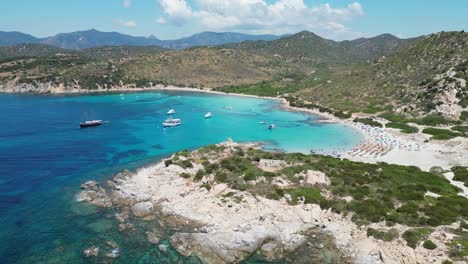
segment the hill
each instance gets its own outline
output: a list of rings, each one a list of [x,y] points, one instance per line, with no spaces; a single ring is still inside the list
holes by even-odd
[[[31,35],[30,35],[15,31],[11,32],[0,31],[0,46],[7,45],[14,45],[24,43],[35,43],[39,42],[39,39]]]
[[[351,41],[344,41],[338,42],[331,40],[325,39],[311,32],[304,31],[296,34],[272,41],[249,41],[236,44],[225,45],[224,47],[239,49],[244,49],[263,54],[266,56],[274,56],[282,58],[290,62],[308,65],[316,65],[322,63],[344,64],[357,63],[361,63],[391,53],[408,44],[415,41],[411,39],[407,40],[401,39],[389,34],[386,34],[371,38],[362,38]]]
[[[335,76],[329,82],[314,86],[297,93],[299,97],[330,107],[346,111],[363,111],[371,113],[385,110],[410,116],[419,117],[429,114],[440,115],[453,119],[457,119],[467,106],[468,101],[466,84],[468,60],[468,34],[463,32],[443,32],[427,36],[389,56],[385,56],[366,65],[354,68],[347,72],[343,72]]]

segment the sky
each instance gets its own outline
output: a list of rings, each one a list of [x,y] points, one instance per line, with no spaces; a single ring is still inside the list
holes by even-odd
[[[40,37],[50,36],[60,33],[92,29],[103,31],[114,31],[136,36],[146,36],[153,35],[160,39],[173,39],[187,36],[204,31],[227,32],[238,32],[252,34],[274,34],[279,35],[307,30],[329,39],[339,40],[373,36],[385,33],[390,33],[403,38],[413,37],[440,31],[468,30],[468,0],[303,0],[0,0],[0,31],[18,31]]]

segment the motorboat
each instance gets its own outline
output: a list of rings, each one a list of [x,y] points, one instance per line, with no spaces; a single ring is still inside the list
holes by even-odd
[[[80,127],[82,128],[98,126],[102,125],[103,121],[101,120],[88,120],[90,121],[85,121],[80,123]]]
[[[266,124],[268,122],[264,121],[260,121],[259,124]]]
[[[162,123],[164,127],[171,127],[181,125],[181,119],[174,119],[171,118],[167,119]]]
[[[272,124],[268,126],[268,129],[272,129],[276,128],[276,125]]]
[[[170,109],[167,113],[169,115],[175,114],[175,110],[174,109]]]
[[[212,117],[212,113],[211,112],[207,112],[204,117],[207,118],[211,118]]]

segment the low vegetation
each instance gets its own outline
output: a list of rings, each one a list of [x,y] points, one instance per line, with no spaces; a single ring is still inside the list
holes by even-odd
[[[222,146],[213,145],[202,148],[192,153],[176,154],[170,163],[166,159],[166,164],[178,164],[182,167],[191,167],[180,162],[180,156],[184,156],[184,161],[202,164],[203,168],[189,176],[196,181],[201,181],[205,188],[217,183],[226,183],[232,190],[245,191],[272,199],[285,199],[292,204],[303,203],[319,204],[323,209],[331,208],[333,211],[346,214],[352,212],[354,221],[362,226],[370,223],[385,222],[389,227],[397,223],[416,228],[403,235],[409,245],[414,246],[420,241],[424,241],[426,233],[433,227],[450,224],[461,219],[468,219],[468,199],[458,195],[459,189],[439,175],[423,171],[416,167],[395,165],[383,163],[371,164],[342,160],[327,156],[294,153],[266,152],[258,149],[237,147],[232,149]],[[313,186],[306,183],[306,174],[308,170],[323,172],[331,181],[331,186]],[[286,166],[275,171],[264,171],[257,166],[257,162],[262,159],[283,160]],[[369,235],[387,241],[397,236],[393,231],[369,230]],[[453,168],[457,175],[465,175],[463,169]],[[438,194],[438,198],[424,195],[429,191]],[[352,201],[346,202],[342,197],[351,197]],[[213,180],[208,180],[204,177],[212,174]],[[324,192],[328,192],[332,195],[324,196]],[[277,182],[287,184],[282,187]],[[181,177],[188,177],[184,173]],[[226,151],[231,154],[226,156]]]
[[[432,231],[431,229],[425,228],[420,228],[416,229],[412,229],[404,232],[402,236],[406,241],[408,246],[413,247],[411,248],[416,248],[421,241],[425,240]],[[434,244],[431,242],[430,242],[430,243]]]
[[[381,123],[376,121],[371,118],[356,118],[355,117],[354,122],[357,122],[372,126],[377,127],[382,127],[382,125]]]
[[[372,228],[368,228],[367,231],[367,235],[383,241],[390,242],[399,237],[399,234],[397,230],[393,229],[386,231],[377,230]]]
[[[395,122],[391,122],[387,124],[386,123],[386,127],[398,129],[400,129],[401,132],[410,134],[412,133],[416,133],[418,132],[418,128],[413,126],[407,125],[409,124]]]
[[[423,133],[431,135],[433,135],[432,139],[437,140],[444,140],[454,138],[459,136],[463,136],[465,135],[459,132],[455,132],[451,130],[446,129],[432,128],[426,128],[421,132]]]
[[[467,188],[468,186],[468,167],[456,166],[457,167],[452,167],[451,169],[454,174],[454,176],[453,180],[464,182],[464,184]]]

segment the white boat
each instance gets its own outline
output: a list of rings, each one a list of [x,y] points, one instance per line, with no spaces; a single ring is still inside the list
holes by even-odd
[[[277,127],[273,124],[272,124],[270,125],[269,125],[268,129],[273,129]]]
[[[171,127],[181,125],[181,119],[174,119],[171,118],[167,119],[162,123],[164,127]]]
[[[174,109],[170,109],[167,113],[169,115],[175,114],[175,110]]]
[[[211,118],[212,117],[212,113],[211,112],[207,112],[204,117],[207,118]]]
[[[260,121],[259,124],[266,124],[268,122],[264,121]]]

